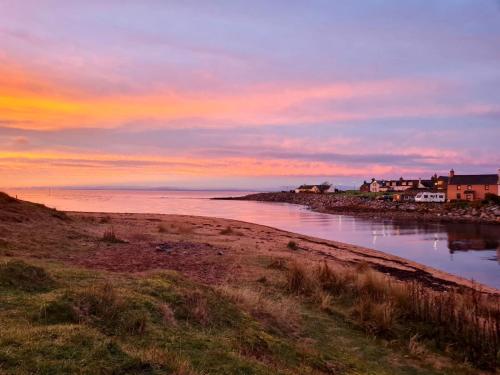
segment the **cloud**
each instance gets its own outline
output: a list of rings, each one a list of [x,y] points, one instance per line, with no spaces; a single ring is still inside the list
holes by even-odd
[[[30,143],[29,139],[27,137],[21,136],[17,136],[12,139],[11,144],[16,147],[21,146],[21,147],[26,146],[28,146]]]

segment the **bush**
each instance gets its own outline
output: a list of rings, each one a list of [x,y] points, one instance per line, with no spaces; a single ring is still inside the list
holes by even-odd
[[[483,201],[484,204],[492,203],[495,204],[500,205],[500,196],[491,193],[487,193],[485,196],[485,198]]]
[[[297,250],[299,249],[298,245],[294,240],[293,242],[292,240],[288,242],[287,247],[292,250]]]

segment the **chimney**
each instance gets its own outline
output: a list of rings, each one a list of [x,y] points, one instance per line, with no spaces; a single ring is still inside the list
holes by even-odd
[[[454,177],[455,173],[453,169],[451,169],[449,173],[449,177],[452,178],[450,177]]]

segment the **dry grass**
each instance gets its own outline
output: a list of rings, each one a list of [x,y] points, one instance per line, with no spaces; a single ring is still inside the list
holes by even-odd
[[[96,319],[104,321],[112,321],[116,320],[120,312],[123,308],[124,303],[118,296],[114,288],[111,284],[107,283],[106,284],[89,287],[88,289],[82,291],[75,295],[73,303],[73,310],[79,322],[85,322]]]
[[[111,223],[111,219],[112,220],[110,216],[104,216],[99,219],[99,223],[104,224]]]
[[[288,268],[288,263],[286,259],[280,258],[275,258],[277,259],[273,259],[267,267],[267,268],[272,269],[280,270],[284,270]]]
[[[295,331],[300,325],[300,318],[298,305],[293,299],[284,297],[277,299],[271,299],[265,296],[261,293],[251,289],[245,288],[236,288],[226,285],[218,289],[221,294],[249,313],[255,318],[263,322],[267,325],[277,327],[284,331]]]
[[[136,353],[143,363],[151,364],[153,368],[159,369],[170,368],[173,375],[196,375],[199,373],[195,371],[187,360],[182,358],[179,354],[171,352],[167,352],[154,347],[148,348],[137,353]]]
[[[177,322],[175,318],[175,314],[170,305],[166,303],[162,303],[159,305],[159,309],[163,320],[166,325],[171,326],[176,326]]]
[[[196,322],[204,326],[209,326],[212,322],[210,311],[208,303],[206,296],[199,291],[193,291],[184,295],[184,313],[186,320]]]
[[[177,223],[165,224],[163,223],[158,225],[158,231],[159,233],[180,234],[190,234],[194,233],[194,226],[188,223]]]
[[[420,356],[428,352],[425,346],[419,342],[420,337],[417,333],[410,338],[408,345],[408,349],[411,354],[416,356]]]
[[[121,240],[123,239],[118,238],[113,228],[111,227],[104,232],[101,238],[101,241],[111,243],[124,243],[127,241]]]
[[[225,235],[229,235],[234,234],[234,233],[233,229],[229,226],[226,227],[226,228],[220,231],[220,234]]]
[[[429,289],[417,282],[406,283],[396,282],[389,277],[365,267],[336,270],[331,269],[326,262],[316,266],[306,263],[292,262],[286,272],[286,289],[290,293],[307,297],[315,301],[321,309],[328,310],[332,305],[332,298],[337,297],[349,306],[350,315],[368,332],[375,335],[390,336],[396,335],[403,327],[413,330],[413,334],[431,341],[439,348],[454,347],[454,355],[485,369],[496,369],[500,345],[500,300],[496,297],[487,296],[474,288],[465,290],[451,289],[445,292],[437,292]],[[415,338],[412,346],[416,347]]]

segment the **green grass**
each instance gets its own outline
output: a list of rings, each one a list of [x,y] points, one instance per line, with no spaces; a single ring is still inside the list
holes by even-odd
[[[264,288],[258,283],[239,289],[226,290],[193,282],[174,272],[159,272],[144,276],[136,276],[94,272],[41,261],[20,264],[14,261],[15,269],[34,270],[45,287],[36,290],[4,284],[0,284],[0,373],[13,374],[212,374],[441,374],[473,374],[474,370],[464,365],[449,365],[438,371],[411,356],[403,344],[365,334],[364,330],[333,309],[324,311],[316,304],[283,291],[283,283]],[[267,270],[279,276],[290,271],[272,268]]]

